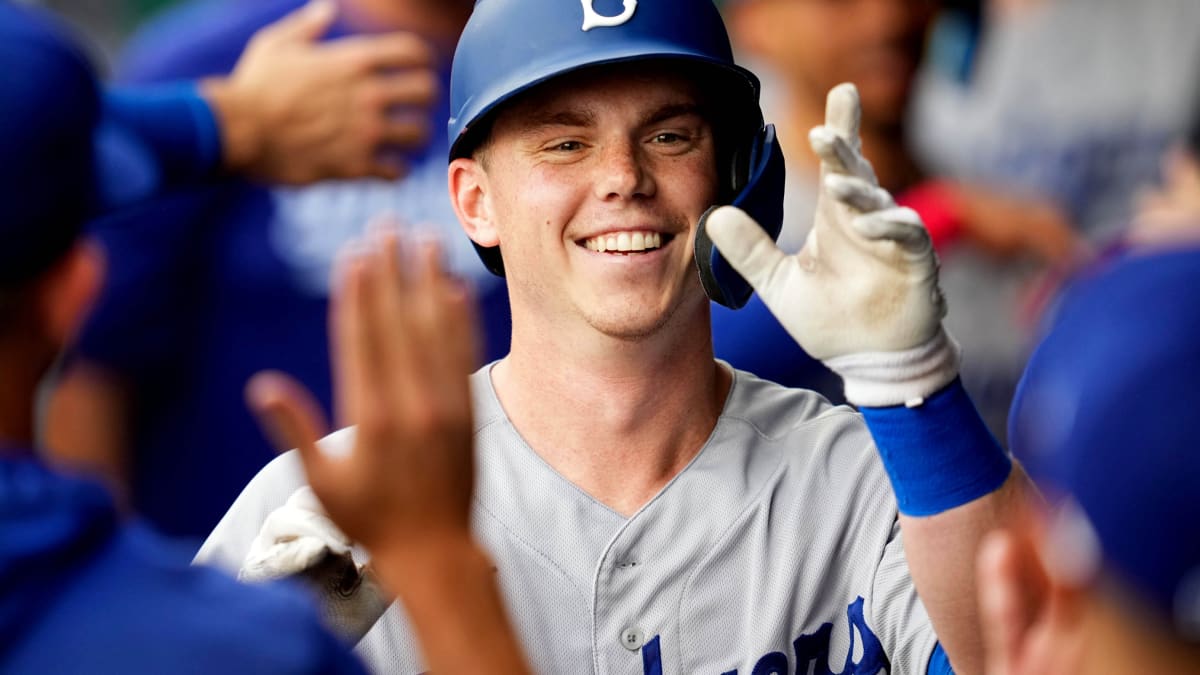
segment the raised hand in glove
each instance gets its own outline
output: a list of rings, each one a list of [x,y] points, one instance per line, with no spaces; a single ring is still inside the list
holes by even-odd
[[[254,541],[238,574],[239,580],[252,583],[291,577],[297,578],[315,591],[324,623],[350,643],[355,643],[370,630],[391,602],[366,566],[358,564],[353,558],[351,541],[330,520],[311,489],[306,486],[296,491],[282,506],[271,513]]]
[[[822,361],[844,379],[847,401],[863,406],[916,405],[952,381],[958,372],[958,349],[940,326],[947,307],[937,282],[938,264],[928,233],[914,210],[896,205],[891,195],[879,186],[870,163],[863,157],[858,133],[861,111],[858,93],[853,84],[842,84],[832,89],[827,99],[826,124],[810,131],[810,144],[821,159],[820,190],[815,223],[801,251],[787,256],[747,214],[733,207],[722,207],[709,216],[707,231],[717,247],[734,268],[747,279],[785,328],[809,354]]]

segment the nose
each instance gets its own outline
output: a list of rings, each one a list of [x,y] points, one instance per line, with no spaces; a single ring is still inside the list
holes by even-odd
[[[653,196],[655,189],[654,179],[646,164],[648,159],[635,142],[629,141],[607,143],[601,151],[595,181],[596,196],[603,200],[625,200]]]

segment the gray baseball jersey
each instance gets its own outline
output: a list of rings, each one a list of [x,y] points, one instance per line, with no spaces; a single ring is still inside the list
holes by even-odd
[[[561,476],[526,444],[501,408],[486,367],[473,376],[478,480],[473,515],[475,532],[495,562],[501,591],[534,670],[550,674],[580,673],[753,675],[803,673],[923,673],[937,641],[905,563],[893,495],[861,417],[846,407],[834,407],[812,392],[788,389],[738,370],[719,422],[699,455],[656,496],[628,519],[616,513]],[[196,560],[238,570],[265,517],[304,483],[298,456],[290,452],[276,459],[253,479],[206,542]],[[356,647],[373,671],[414,674],[424,670],[415,637],[399,604],[393,605]],[[336,446],[351,443],[353,429],[344,429],[325,441]]]

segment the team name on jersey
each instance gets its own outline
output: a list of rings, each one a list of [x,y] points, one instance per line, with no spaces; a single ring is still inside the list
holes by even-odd
[[[847,609],[847,622],[849,629],[849,648],[841,669],[835,672],[830,668],[830,646],[834,624],[830,622],[824,623],[814,632],[800,635],[792,643],[795,660],[794,669],[790,664],[788,655],[778,650],[761,656],[747,675],[787,675],[791,673],[821,675],[876,675],[881,672],[890,672],[890,664],[880,641],[867,624],[864,615],[864,599],[860,596]],[[660,636],[656,636],[642,648],[644,675],[662,675]],[[721,675],[741,675],[737,668],[724,671]],[[860,640],[861,654],[856,661],[855,654]]]

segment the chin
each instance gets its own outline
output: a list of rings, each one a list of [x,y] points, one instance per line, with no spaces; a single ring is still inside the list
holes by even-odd
[[[689,294],[688,299],[666,303],[649,299],[642,301],[634,299],[627,299],[622,303],[600,308],[587,316],[588,323],[599,332],[614,338],[635,342],[641,341],[657,335],[674,323],[682,320],[694,310],[707,308],[707,298],[699,288],[695,294]],[[692,302],[692,295],[696,295],[696,302]]]
[[[609,337],[632,342],[639,342],[647,339],[659,333],[670,321],[671,314],[666,312],[644,312],[635,314],[627,311],[598,314],[594,314],[588,317],[588,323],[599,332]]]

